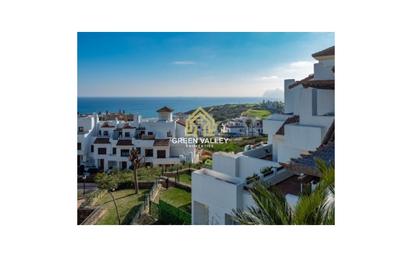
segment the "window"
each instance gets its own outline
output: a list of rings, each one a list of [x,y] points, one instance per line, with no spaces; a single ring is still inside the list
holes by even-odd
[[[108,131],[104,131],[103,134],[104,136],[108,136]]]
[[[120,151],[122,157],[128,157],[129,155],[129,150],[127,149],[122,149],[121,152]]]
[[[91,145],[91,151],[93,154],[94,150],[94,145]]]
[[[116,155],[116,148],[114,146],[112,149],[112,154],[115,155]]]
[[[167,137],[172,137],[172,135],[171,131],[168,131],[167,133]]]
[[[84,132],[84,127],[78,127],[78,132]]]
[[[145,149],[145,157],[153,157],[153,149]]]
[[[77,150],[81,150],[81,143],[77,143]]]
[[[136,149],[139,155],[141,154],[141,149],[142,148],[138,147]]]
[[[101,136],[102,132],[101,134],[101,130],[99,130],[98,135]]]
[[[121,162],[121,168],[122,170],[126,170],[127,168],[127,163],[128,162],[125,161]]]
[[[130,132],[125,132],[125,137],[130,137]]]
[[[157,158],[166,158],[166,151],[164,150],[157,150]]]
[[[149,131],[148,134],[149,135],[153,135],[153,132]]]
[[[98,148],[98,154],[101,155],[105,155],[106,153],[106,148]]]

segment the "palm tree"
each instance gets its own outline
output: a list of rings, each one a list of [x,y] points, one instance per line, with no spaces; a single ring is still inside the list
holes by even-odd
[[[252,124],[252,120],[251,119],[247,119],[245,122],[248,130],[248,134],[247,137],[249,134],[249,130]],[[253,128],[252,130],[252,137],[253,135]]]
[[[301,225],[305,224],[309,225],[333,225],[334,223],[334,174],[334,165],[326,165],[325,162],[316,160],[317,165],[322,175],[322,177],[316,189],[311,193],[305,195],[301,195],[295,207],[293,208],[289,206],[284,195],[275,189],[270,191],[267,187],[268,186],[258,182],[251,190],[251,194],[256,204],[256,207],[250,207],[246,210],[234,210],[234,220],[240,224],[251,225]]]
[[[111,175],[104,173],[102,173],[97,176],[96,176],[95,180],[97,184],[97,187],[102,190],[107,190],[111,197],[116,211],[119,226],[121,224],[120,217],[117,204],[113,195],[112,192],[116,190],[118,186],[119,182],[119,180],[116,174]]]
[[[144,157],[140,156],[138,151],[136,148],[132,148],[130,153],[129,160],[132,162],[133,166],[133,172],[134,180],[135,192],[137,195],[139,190],[138,183],[137,170],[139,169],[144,162]]]

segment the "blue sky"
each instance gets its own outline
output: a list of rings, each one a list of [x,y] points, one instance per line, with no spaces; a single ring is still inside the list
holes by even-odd
[[[334,33],[96,33],[80,32],[78,36],[78,96],[85,96],[237,96],[244,97],[261,96],[266,90],[283,89],[283,80],[289,78],[300,79],[313,71],[314,58],[310,57],[312,53],[334,45]]]

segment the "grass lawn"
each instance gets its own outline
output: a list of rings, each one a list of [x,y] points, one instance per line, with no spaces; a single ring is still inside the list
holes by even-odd
[[[191,185],[191,174],[180,174],[179,177],[179,181],[186,184]]]
[[[254,137],[244,137],[234,138],[230,139],[228,143],[224,144],[216,144],[211,146],[213,147],[205,147],[205,149],[214,152],[232,152],[236,153],[244,151],[244,146],[247,145],[251,145],[262,142],[262,141],[266,142],[268,137],[264,136],[256,136]]]
[[[139,190],[139,195],[134,194],[134,189],[126,189],[124,190],[120,190],[113,193],[116,203],[118,207],[120,219],[122,224],[125,224],[131,221],[139,207],[143,202],[144,196],[149,190]],[[97,206],[101,206],[107,210],[103,217],[100,218],[96,225],[114,225],[118,224],[116,211],[111,197],[109,193],[106,193],[103,197],[98,200],[96,204]]]
[[[250,117],[256,117],[264,119],[265,118],[271,115],[271,112],[267,110],[260,110],[252,109],[248,109],[248,110],[242,113],[242,115]]]
[[[180,189],[175,187],[171,187],[166,190],[161,192],[160,197],[160,199],[178,208],[191,204],[191,193],[188,192],[182,189]]]

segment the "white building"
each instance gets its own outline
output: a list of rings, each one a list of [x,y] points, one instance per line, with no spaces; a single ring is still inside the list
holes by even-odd
[[[238,137],[241,136],[257,136],[262,135],[263,131],[263,127],[262,120],[258,118],[241,116],[242,117],[235,118],[221,124],[221,126],[220,130],[221,134]]]
[[[268,144],[249,151],[236,154],[224,153],[214,153],[212,170],[204,169],[196,171],[192,174],[192,224],[232,224],[232,213],[234,209],[243,209],[255,205],[247,188],[257,180],[264,181],[280,190],[292,206],[296,203],[298,196],[308,184],[312,189],[318,180],[315,163],[313,157],[317,157],[329,162],[334,162],[334,46],[311,55],[319,62],[314,64],[314,74],[300,81],[290,80],[285,80],[285,113],[272,115],[263,121],[263,133],[268,135]]]
[[[197,162],[198,159],[195,148],[190,148],[183,144],[172,144],[170,139],[174,137],[185,137],[185,125],[183,121],[173,119],[173,110],[167,107],[163,107],[157,111],[159,115],[157,119],[142,120],[139,115],[134,115],[133,121],[120,121],[116,119],[108,121],[99,121],[97,115],[91,115],[78,118],[78,131],[89,131],[86,133],[82,132],[78,132],[78,149],[78,162],[83,165],[92,164],[100,170],[119,169],[128,169],[131,165],[129,158],[130,150],[135,147],[143,158],[145,165],[156,166],[167,166],[181,163],[181,161],[190,162]]]

